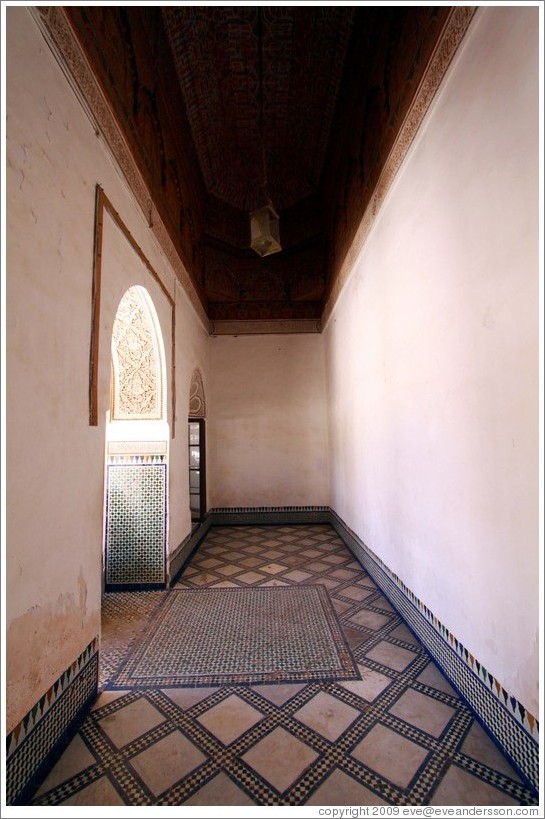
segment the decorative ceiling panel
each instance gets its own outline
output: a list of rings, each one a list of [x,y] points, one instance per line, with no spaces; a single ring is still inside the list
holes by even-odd
[[[354,14],[354,9],[323,7],[310,10],[294,7],[169,7],[163,8],[163,15],[185,104],[207,191],[232,206],[248,212],[261,204],[264,159],[271,198],[277,210],[283,210],[317,190],[320,178]]]

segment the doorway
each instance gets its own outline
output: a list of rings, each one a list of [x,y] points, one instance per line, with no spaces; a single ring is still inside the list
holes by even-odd
[[[188,422],[188,453],[190,506],[192,526],[202,522],[206,513],[206,457],[205,418],[190,418]]]
[[[166,561],[169,430],[166,414],[166,393],[165,360],[161,329],[154,305],[146,289],[139,285],[128,288],[120,302],[112,328],[110,409],[107,414],[105,468],[104,585],[106,592],[140,588],[164,588],[166,581]]]

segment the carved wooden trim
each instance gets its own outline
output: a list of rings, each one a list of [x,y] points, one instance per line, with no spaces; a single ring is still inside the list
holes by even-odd
[[[104,212],[106,211],[139,258],[153,279],[159,286],[171,308],[171,410],[172,420],[171,427],[172,437],[175,438],[176,406],[175,360],[176,356],[175,317],[175,301],[151,264],[115,209],[99,184],[96,188],[92,297],[92,311],[90,353],[89,392],[89,422],[91,426],[98,426],[98,382],[100,311],[100,297],[102,273],[102,251]]]
[[[101,291],[102,259],[103,212],[102,189],[97,185],[95,200],[95,218],[93,264],[91,324],[89,391],[89,425],[98,426],[98,378],[99,344],[100,301]]]
[[[192,305],[204,326],[209,329],[209,321],[196,289],[152,201],[151,193],[144,181],[109,103],[98,82],[85,55],[64,8],[59,6],[28,7],[31,14],[75,94],[91,122],[97,136],[103,138],[106,146],[125,178],[140,210],[186,293]]]
[[[458,48],[461,44],[478,7],[464,6],[457,6],[452,8],[421,81],[411,105],[384,166],[370,201],[365,211],[353,241],[334,280],[323,311],[322,320],[324,327],[327,323],[337,300],[346,282],[369,235],[372,225],[413,142]]]
[[[287,319],[285,320],[219,320],[211,322],[210,329],[210,335],[243,335],[266,334],[287,334],[310,333],[321,333],[322,329],[321,321],[314,319]]]

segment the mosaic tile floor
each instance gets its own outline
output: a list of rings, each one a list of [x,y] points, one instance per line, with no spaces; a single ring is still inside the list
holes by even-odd
[[[463,805],[504,806],[537,804],[532,794],[471,715],[406,626],[329,525],[251,526],[213,528],[177,582],[176,589],[277,587],[321,584],[327,591],[362,679],[330,681],[253,683],[112,690],[109,686],[129,648],[136,650],[166,592],[129,592],[105,595],[101,655],[101,693],[79,731],[35,795],[32,805],[182,805],[186,806],[287,805]]]
[[[303,682],[359,679],[359,674],[326,589],[319,584],[303,586],[175,589],[165,592],[145,631],[109,682],[109,688],[172,687],[202,685],[214,686],[237,683],[284,682]]]

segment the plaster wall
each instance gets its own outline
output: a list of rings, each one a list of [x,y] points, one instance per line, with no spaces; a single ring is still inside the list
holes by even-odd
[[[211,339],[211,414],[208,470],[211,507],[304,505],[328,505],[327,424],[324,347],[322,335],[317,334],[251,336],[219,336]]]
[[[328,374],[331,505],[339,515],[489,671],[536,716],[538,712],[538,376],[538,9],[519,7],[480,8],[394,184],[325,329]]]
[[[120,299],[129,285],[140,284],[148,289],[157,311],[163,334],[168,372],[172,361],[169,306],[166,298],[110,218],[105,217],[100,338],[98,427],[90,427],[88,395],[95,185],[100,184],[176,303],[176,373],[178,422],[175,439],[170,442],[170,492],[169,547],[171,552],[190,531],[187,467],[186,421],[191,373],[199,365],[207,382],[209,338],[107,150],[74,95],[27,9],[11,6],[6,10],[7,30],[7,301],[6,306],[7,394],[7,495],[6,618],[7,640],[7,727],[8,733],[100,630],[100,604],[102,561],[105,424],[109,400],[111,328]],[[169,426],[171,435],[170,379],[168,383]]]

